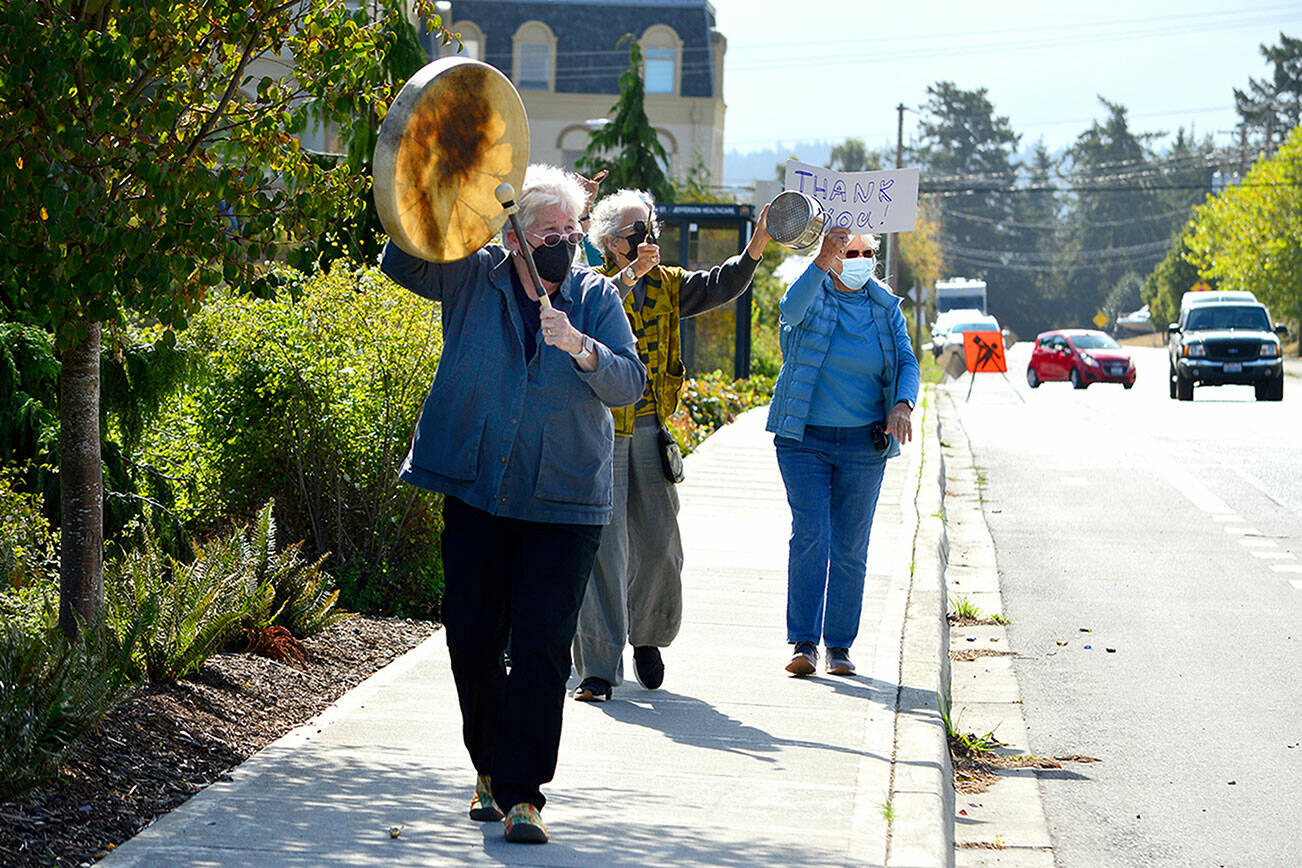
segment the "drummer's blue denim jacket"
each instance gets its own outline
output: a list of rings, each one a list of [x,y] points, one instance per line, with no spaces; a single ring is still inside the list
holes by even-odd
[[[488,245],[464,260],[440,264],[417,259],[389,242],[381,258],[381,270],[402,286],[441,304],[444,349],[400,475],[408,483],[457,497],[472,506],[496,515],[537,522],[601,525],[609,522],[612,512],[613,422],[608,408],[631,405],[641,396],[647,376],[614,283],[587,269],[573,268],[551,300],[581,332],[593,339],[598,357],[597,370],[584,373],[564,350],[546,345],[539,334],[535,356],[526,363],[523,336],[511,283],[509,254],[502,246]]]

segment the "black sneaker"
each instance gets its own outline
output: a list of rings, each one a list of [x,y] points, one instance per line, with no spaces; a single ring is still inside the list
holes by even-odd
[[[645,688],[649,690],[659,689],[663,682],[665,669],[659,648],[652,646],[634,646],[634,670],[637,681]]]
[[[797,676],[807,676],[814,673],[817,667],[818,653],[816,642],[803,641],[795,643],[794,654],[790,661],[785,668],[790,673]]]
[[[855,667],[848,654],[848,648],[836,647],[827,647],[826,670],[829,674],[840,676],[851,676],[855,674]]]
[[[579,684],[574,693],[574,700],[585,702],[600,702],[610,700],[612,693],[612,687],[611,683],[603,679],[595,677],[590,677],[585,679]]]

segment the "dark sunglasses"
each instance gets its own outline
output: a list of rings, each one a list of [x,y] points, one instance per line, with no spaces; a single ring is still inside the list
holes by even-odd
[[[581,243],[585,236],[580,230],[562,235],[558,233],[552,232],[542,235],[531,232],[525,233],[533,237],[541,239],[541,246],[553,247],[564,241],[577,246]]]
[[[857,258],[861,256],[865,258],[875,258],[875,252],[871,250],[865,250],[861,251],[857,250],[847,250],[843,252],[844,259]]]
[[[649,227],[647,221],[641,220],[633,221],[632,227],[632,231],[624,237],[630,242],[631,246],[635,248],[644,239],[652,243],[656,243],[656,236],[654,231],[654,227]]]

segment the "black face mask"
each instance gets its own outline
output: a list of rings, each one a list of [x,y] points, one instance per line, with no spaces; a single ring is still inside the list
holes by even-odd
[[[558,283],[564,280],[573,262],[576,250],[576,246],[565,240],[552,246],[540,245],[532,249],[533,258],[540,277],[549,282]]]
[[[657,243],[657,239],[653,231],[645,221],[638,220],[633,223],[633,232],[625,237],[629,247],[629,259],[636,259],[639,245],[648,241],[653,244]]]

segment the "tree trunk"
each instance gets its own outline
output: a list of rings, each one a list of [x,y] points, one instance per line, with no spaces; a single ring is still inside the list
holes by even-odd
[[[103,571],[103,485],[99,422],[100,386],[100,324],[90,323],[85,339],[61,354],[61,371],[59,376],[61,529],[61,593],[59,623],[62,630],[69,638],[76,638],[82,623],[95,629],[100,620],[104,596]]]

